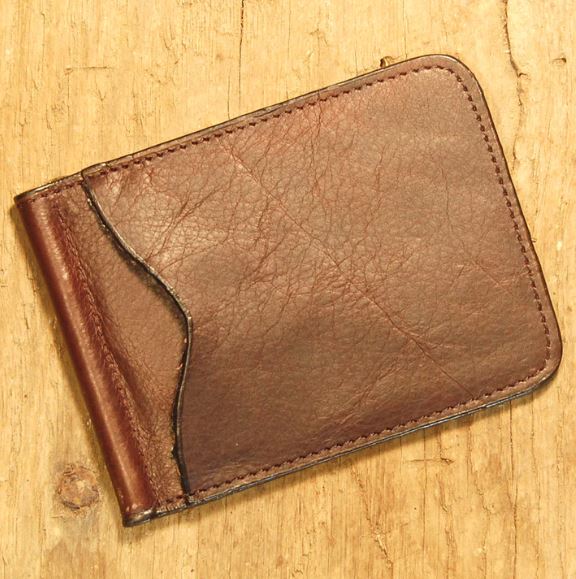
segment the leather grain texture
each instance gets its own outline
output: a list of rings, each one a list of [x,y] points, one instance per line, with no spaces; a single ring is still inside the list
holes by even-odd
[[[342,454],[529,392],[554,372],[561,358],[561,340],[545,283],[483,95],[473,75],[459,62],[447,56],[427,56],[395,65],[118,160],[92,167],[71,178],[21,196],[18,202],[65,329],[96,422],[106,425],[99,433],[128,524],[206,501]],[[125,411],[98,398],[113,382]]]

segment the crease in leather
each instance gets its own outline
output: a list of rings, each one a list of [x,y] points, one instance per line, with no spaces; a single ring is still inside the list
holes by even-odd
[[[82,237],[77,229],[73,232],[68,223],[75,224],[75,218],[69,215],[70,211],[87,213],[80,220],[81,228],[92,227],[99,231],[100,238],[94,239],[94,229],[90,230],[96,253],[104,252],[107,260],[114,254],[122,265],[132,261],[145,276],[154,279],[153,283],[143,281],[132,287],[136,292],[131,297],[142,300],[146,303],[159,305],[151,295],[161,289],[172,299],[159,278],[149,273],[146,268],[130,259],[95,211],[85,190],[80,174],[61,180],[18,197],[17,203],[26,224],[61,320],[84,391],[121,507],[124,523],[128,525],[138,524],[153,516],[166,502],[166,493],[175,486],[169,468],[176,468],[181,495],[185,488],[181,470],[175,455],[175,467],[170,466],[164,458],[157,462],[154,454],[142,445],[139,432],[148,426],[130,400],[139,395],[131,389],[134,369],[118,347],[123,347],[121,341],[138,337],[113,329],[99,309],[114,294],[92,288],[95,279],[86,271],[85,260],[89,269],[97,266],[89,256],[76,246]],[[71,268],[69,275],[63,277],[74,286],[78,283],[78,290],[71,294],[66,290],[58,288],[62,273],[53,274],[56,246],[60,246],[66,267]],[[97,365],[87,358],[94,355],[100,356],[104,362],[103,370],[109,375],[94,385],[92,376]],[[78,350],[78,333],[84,336],[83,325],[92,329],[87,333],[100,343],[96,350],[86,345]],[[76,309],[66,295],[83,296],[84,320],[77,319]],[[117,393],[117,406],[108,407],[96,398],[101,395],[108,396]],[[185,347],[178,383],[175,388],[177,401],[187,359]],[[44,238],[60,240],[47,251],[43,249]],[[101,246],[99,239],[107,240],[113,249],[113,253]],[[40,228],[35,224],[38,219],[53,222],[53,226],[44,225]],[[123,280],[134,284],[142,276],[136,274]],[[96,225],[85,222],[86,215],[94,217]],[[104,385],[107,381],[114,388],[107,394]],[[118,427],[127,429],[118,440]],[[172,452],[176,454],[175,436],[171,444]],[[114,343],[110,342],[110,331],[116,334]],[[73,189],[79,193],[80,199],[69,192]],[[114,426],[117,412],[120,416],[118,425]],[[117,283],[111,282],[103,284],[114,288]],[[101,419],[97,416],[102,410],[106,413]],[[156,441],[155,447],[162,448],[162,444]],[[134,360],[138,365],[143,360]]]
[[[490,399],[545,372],[551,355],[550,333],[544,314],[540,313],[546,337],[546,350],[543,364],[530,374],[512,383],[493,390],[488,394],[472,399],[465,403],[447,408],[397,426],[377,433],[373,433],[311,453],[243,475],[208,488],[198,490],[188,498],[197,498],[201,495],[205,496],[224,487],[249,480],[253,477],[260,477],[273,470],[288,467],[302,461],[310,460],[337,449],[345,449],[348,445],[352,445],[362,442],[367,442],[386,433],[392,434],[397,430],[417,425],[435,417],[440,419],[445,412],[467,412],[467,406],[483,400],[482,406],[490,404]],[[221,135],[222,131],[231,132],[269,120],[264,112],[262,117],[257,117],[245,125],[233,126],[227,131],[225,126],[239,122],[236,120],[213,129],[198,142],[206,142]],[[109,171],[122,170],[143,160],[139,158],[133,158],[125,163],[120,163],[95,170],[88,169],[84,174],[89,178],[104,174]],[[148,160],[161,157],[191,144],[196,144],[194,136],[190,141],[182,143],[178,146],[170,145],[152,153],[143,159]],[[468,89],[456,72],[448,68],[440,66],[424,66],[420,69],[409,71],[414,73],[423,70],[437,69],[449,72],[460,85],[464,93],[468,93]],[[327,97],[333,98],[381,81],[394,79],[398,77],[385,77],[349,90],[343,90]],[[301,106],[313,105],[322,98],[318,96],[315,101],[311,99],[307,102],[303,102]],[[535,301],[540,305],[540,299],[537,288],[533,285],[534,296]],[[528,261],[526,267],[529,277],[533,283],[533,272]],[[525,253],[524,243],[519,235],[520,250]],[[494,161],[496,177],[500,170],[498,163]],[[480,133],[486,137],[486,131],[480,123]],[[513,225],[518,230],[517,224],[510,208]],[[488,153],[493,151],[491,146],[486,138]],[[505,187],[501,184],[505,199],[508,195]],[[475,107],[473,100],[469,98],[473,112]],[[97,197],[95,192],[91,189],[93,200]],[[280,115],[292,111],[283,110]],[[397,76],[406,76],[405,71]]]

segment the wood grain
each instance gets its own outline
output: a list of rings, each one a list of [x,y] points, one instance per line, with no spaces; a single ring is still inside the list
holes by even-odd
[[[0,466],[0,567],[5,577],[128,577],[262,578],[277,577],[349,578],[492,577],[576,578],[576,368],[574,352],[576,280],[576,81],[574,0],[515,0],[503,1],[411,0],[194,0],[138,1],[5,0],[0,11],[0,135],[2,227],[0,254],[1,461]],[[490,104],[559,317],[565,344],[564,364],[551,384],[531,397],[263,486],[202,508],[134,529],[122,529],[113,495],[52,309],[11,202],[14,194],[76,170],[378,67],[382,58],[388,63],[435,51],[459,56],[476,72]]]

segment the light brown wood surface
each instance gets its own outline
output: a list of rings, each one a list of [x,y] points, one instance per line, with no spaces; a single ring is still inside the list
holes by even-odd
[[[37,577],[351,578],[509,577],[576,578],[576,370],[574,349],[576,282],[576,2],[568,0],[451,1],[423,0],[164,0],[3,0],[0,7],[0,176],[2,239],[0,250],[0,430],[0,571],[6,578]],[[122,529],[115,500],[46,291],[13,208],[13,195],[96,162],[112,158],[378,67],[382,58],[388,63],[435,51],[458,56],[477,73],[492,110],[558,314],[565,345],[564,361],[556,378],[535,395],[269,484],[212,504],[135,529]]]

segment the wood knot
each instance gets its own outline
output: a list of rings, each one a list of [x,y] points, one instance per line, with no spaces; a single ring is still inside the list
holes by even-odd
[[[95,474],[87,468],[80,465],[70,464],[65,467],[59,477],[56,489],[57,496],[62,505],[75,512],[86,511],[93,507],[98,501],[100,496],[98,484]]]

